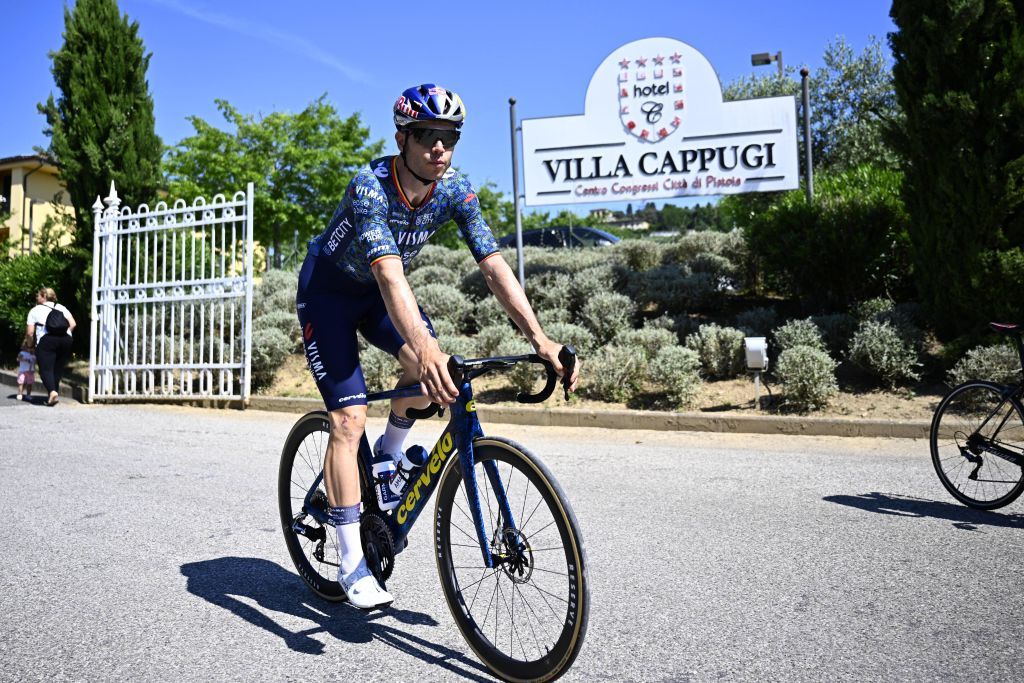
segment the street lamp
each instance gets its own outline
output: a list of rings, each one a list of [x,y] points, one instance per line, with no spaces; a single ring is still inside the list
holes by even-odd
[[[778,66],[779,74],[780,79],[784,77],[783,59],[781,50],[773,55],[769,53],[756,53],[751,55],[751,62],[752,66],[757,66],[768,65],[773,61],[777,62]]]

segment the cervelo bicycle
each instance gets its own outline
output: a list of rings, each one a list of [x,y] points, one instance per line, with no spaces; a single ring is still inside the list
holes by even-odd
[[[1005,506],[1014,501],[1024,490],[1024,409],[1020,403],[1024,392],[1024,384],[1004,385],[982,380],[971,380],[958,385],[940,402],[933,416],[930,433],[930,447],[932,460],[940,481],[955,499],[973,508],[989,510]],[[1024,325],[990,323],[990,327],[998,333],[1015,335],[1016,347],[1024,371],[1024,345],[1020,336],[1024,333]]]
[[[379,508],[373,486],[372,453],[365,434],[361,441],[358,458],[362,498],[361,536],[367,563],[382,586],[393,572],[395,556],[406,547],[408,534],[435,490],[439,490],[434,517],[435,558],[443,592],[456,624],[477,656],[496,676],[513,681],[549,681],[563,674],[574,662],[585,636],[589,613],[589,585],[583,543],[575,515],[559,484],[539,458],[512,440],[484,435],[476,412],[471,379],[524,362],[539,363],[546,369],[547,385],[536,395],[519,394],[519,402],[541,402],[553,393],[558,378],[553,367],[534,353],[529,355],[465,360],[453,355],[448,369],[460,391],[448,424],[423,466],[412,473],[400,505],[387,513]],[[279,473],[278,491],[281,520],[288,550],[300,576],[317,595],[332,602],[346,599],[337,577],[336,535],[327,523],[327,500],[322,475],[330,424],[325,411],[313,411],[297,421],[285,442]],[[368,401],[421,395],[419,384],[368,395]],[[559,357],[569,377],[575,364],[575,349],[564,346]],[[417,420],[444,412],[436,403],[426,409],[408,413]]]

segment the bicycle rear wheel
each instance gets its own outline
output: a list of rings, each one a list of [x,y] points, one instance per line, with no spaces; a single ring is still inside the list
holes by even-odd
[[[329,423],[325,411],[306,414],[294,426],[285,442],[279,467],[278,490],[279,511],[288,552],[300,576],[317,595],[329,601],[343,601],[346,595],[337,580],[337,539],[333,527],[320,524],[303,507],[306,494],[323,468],[329,434]],[[326,510],[328,501],[322,480],[312,499],[312,504]],[[296,527],[302,529],[303,533],[296,533]]]
[[[973,508],[990,510],[1004,506],[1016,499],[1024,489],[1024,417],[1020,403],[1011,397],[1004,397],[1004,388],[997,384],[981,381],[971,381],[954,388],[937,407],[930,430],[930,447],[933,465],[940,480],[949,493],[960,502]]]
[[[480,660],[502,679],[516,681],[550,681],[562,675],[576,659],[585,636],[589,612],[589,589],[585,553],[578,524],[566,497],[546,466],[535,456],[511,441],[488,437],[474,441],[475,469],[489,549],[501,561],[492,568],[485,567],[466,495],[461,494],[463,480],[461,464],[457,459],[443,474],[435,511],[435,547],[438,570],[447,603],[460,630]],[[505,520],[500,510],[499,495],[484,468],[494,465],[512,512],[512,521]]]

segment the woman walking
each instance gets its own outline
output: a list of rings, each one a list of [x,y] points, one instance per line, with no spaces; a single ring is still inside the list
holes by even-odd
[[[59,400],[59,385],[71,355],[72,332],[76,325],[75,319],[66,307],[58,303],[56,294],[52,288],[44,287],[37,292],[35,306],[28,312],[26,334],[36,336],[36,354],[42,382],[49,393],[47,405],[54,406]]]

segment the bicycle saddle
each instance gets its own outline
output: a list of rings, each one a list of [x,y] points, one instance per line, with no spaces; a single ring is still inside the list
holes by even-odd
[[[989,325],[991,329],[998,333],[1011,334],[1024,332],[1024,324],[1004,323],[990,322]]]

